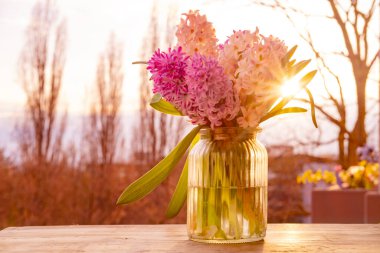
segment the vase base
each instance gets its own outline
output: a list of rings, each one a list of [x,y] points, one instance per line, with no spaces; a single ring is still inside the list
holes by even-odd
[[[189,238],[190,240],[198,242],[214,244],[230,244],[241,243],[245,243],[261,241],[265,238],[263,237],[252,237],[252,238],[234,239],[225,239],[227,240],[221,239],[205,239],[193,238]]]

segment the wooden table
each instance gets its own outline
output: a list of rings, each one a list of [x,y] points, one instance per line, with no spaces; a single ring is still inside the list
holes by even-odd
[[[32,227],[11,227],[0,231],[0,252],[133,252],[181,252],[192,253],[215,252],[312,252],[361,252],[365,253],[372,252],[380,253],[380,225],[358,224],[269,224],[266,239],[260,242],[241,244],[208,244],[189,241],[187,237],[185,225],[130,225],[108,226],[54,226]]]

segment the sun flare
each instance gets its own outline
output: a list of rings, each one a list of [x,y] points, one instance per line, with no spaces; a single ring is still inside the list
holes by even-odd
[[[281,94],[284,98],[285,97],[289,96],[294,95],[300,91],[300,83],[295,80],[286,80],[281,86]]]

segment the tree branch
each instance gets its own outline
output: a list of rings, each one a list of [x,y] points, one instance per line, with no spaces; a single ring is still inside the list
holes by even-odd
[[[334,0],[328,0],[329,2],[334,15],[334,17],[340,28],[342,32],[346,46],[347,49],[350,57],[353,57],[354,55],[353,49],[350,40],[347,29],[346,30],[345,23],[340,15],[338,11]]]
[[[351,5],[354,10],[354,22],[351,22],[351,24],[353,28],[355,34],[356,46],[357,55],[361,56],[361,39],[360,41],[361,36],[359,32],[358,25],[358,19],[360,15],[360,13],[357,7],[357,1],[351,1]]]
[[[328,66],[323,57],[322,58],[314,45],[312,38],[309,32],[307,32],[307,38],[304,37],[304,40],[307,42],[314,53],[316,58],[321,62],[324,68],[335,78],[339,88],[340,94],[340,104],[337,100],[332,94],[329,90],[326,84],[326,79],[322,71],[320,71],[324,81],[324,86],[327,93],[331,101],[333,101],[333,102],[337,109],[341,117],[342,122],[345,123],[346,114],[345,103],[342,85],[341,84],[339,76],[333,72],[331,68]]]
[[[330,114],[323,109],[322,106],[318,105],[315,105],[315,108],[319,111],[331,122],[337,126],[345,132],[349,134],[351,133],[346,129],[346,128],[339,120],[335,118]],[[296,98],[295,100],[306,103],[310,103],[311,102],[305,99],[300,98]]]
[[[374,64],[377,58],[380,58],[380,49],[379,49],[376,54],[375,54],[373,58],[369,64],[368,67],[368,71],[370,71],[370,70]]]

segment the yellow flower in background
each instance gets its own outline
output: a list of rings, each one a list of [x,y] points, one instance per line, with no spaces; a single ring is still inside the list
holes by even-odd
[[[334,172],[329,171],[325,170],[323,174],[323,178],[324,182],[328,183],[326,184],[330,184],[334,185],[337,184],[337,179]]]
[[[322,172],[319,168],[319,171],[318,169],[314,175],[312,175],[312,177],[313,183],[317,183],[322,180]]]
[[[297,183],[300,184],[304,184],[308,182],[312,183],[312,177],[313,173],[312,170],[308,169],[310,170],[306,170],[302,175],[298,175],[297,178]]]
[[[342,171],[339,175],[342,181],[344,182],[344,186],[348,188],[358,188],[371,189],[378,184],[379,168],[378,163],[368,163],[365,161],[361,161],[358,166],[352,166],[345,171]]]
[[[310,183],[316,184],[321,181],[323,181],[329,184],[336,184],[337,180],[334,173],[326,170],[322,172],[322,171],[323,170],[319,169],[314,173],[311,169],[307,170],[301,175],[298,175],[297,178],[297,183],[301,184]]]
[[[358,165],[349,167],[347,170],[343,170],[339,172],[339,177],[342,182],[341,188],[358,188],[371,189],[378,185],[379,169],[379,163],[369,163],[366,161],[361,161]],[[337,184],[337,178],[334,172],[326,170],[322,172],[320,168],[314,172],[309,169],[302,174],[297,176],[297,183],[300,184],[311,183],[315,184],[322,181],[326,183],[326,184],[335,185]]]

